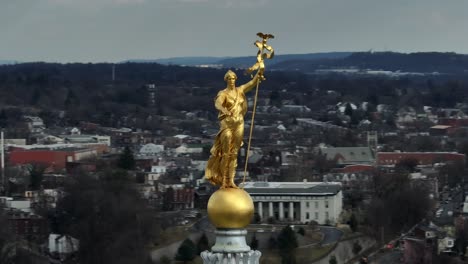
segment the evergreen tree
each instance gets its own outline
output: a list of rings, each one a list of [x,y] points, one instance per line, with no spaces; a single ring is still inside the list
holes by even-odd
[[[184,240],[180,247],[178,249],[175,259],[179,261],[183,261],[183,263],[187,263],[192,260],[196,257],[197,249],[195,245],[190,239],[185,239],[187,240]]]
[[[118,167],[127,170],[131,170],[135,168],[135,160],[133,154],[133,153],[128,146],[126,146],[123,152],[120,156],[118,163]]]
[[[4,128],[8,125],[7,124],[8,119],[6,113],[4,109],[2,109],[0,113],[0,128]]]
[[[269,242],[268,240],[269,244],[268,242],[269,249],[276,249],[277,247],[277,241],[274,237],[270,237]]]
[[[280,255],[282,259],[282,264],[294,264],[296,263],[295,254],[295,250],[298,246],[297,238],[295,233],[290,226],[287,226],[283,228],[278,236],[278,246],[280,251]]]
[[[254,233],[252,237],[252,239],[250,245],[251,249],[253,250],[257,250],[258,248],[259,242],[257,238],[256,237],[256,233]]]
[[[362,247],[358,241],[354,242],[353,245],[352,251],[356,256],[360,251],[361,253]]]
[[[29,167],[30,185],[31,190],[39,190],[41,186],[43,178],[43,175],[46,168],[46,166],[42,164],[32,164],[30,168]]]
[[[54,231],[71,235],[80,241],[79,249],[77,253],[77,263],[98,264],[106,263],[119,264],[139,263],[144,264],[149,263],[146,245],[153,242],[158,232],[157,224],[154,211],[149,210],[146,203],[132,185],[132,178],[127,175],[125,171],[106,171],[96,177],[84,174],[74,175],[73,179],[68,179],[64,190],[67,195],[59,199],[54,217],[57,224]]]
[[[345,107],[344,114],[350,117],[354,116],[353,115],[354,110],[353,109],[350,103],[347,103]]]
[[[31,106],[32,105],[36,105],[38,102],[41,96],[41,91],[38,87],[34,88],[30,101]]]
[[[357,220],[354,214],[351,214],[351,216],[349,222],[349,226],[352,231],[352,232],[356,232],[357,230],[357,224],[358,226]]]
[[[305,236],[306,231],[304,231],[306,230],[302,227],[301,226],[297,232],[299,234],[303,236]]]
[[[208,239],[205,234],[206,233],[203,233],[199,240],[197,244],[197,250],[198,254],[206,250],[209,250],[209,243]]]
[[[165,255],[164,255],[160,257],[160,259],[159,263],[164,264],[171,264],[171,259]]]

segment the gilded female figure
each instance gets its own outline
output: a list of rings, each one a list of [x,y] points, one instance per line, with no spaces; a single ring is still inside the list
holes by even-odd
[[[219,185],[223,188],[239,188],[235,185],[234,180],[237,164],[237,155],[243,143],[244,129],[244,117],[247,111],[248,104],[245,94],[251,90],[263,80],[265,80],[263,75],[265,67],[264,60],[273,58],[274,54],[273,48],[266,43],[268,39],[275,38],[270,34],[265,34],[260,32],[256,35],[263,40],[253,43],[259,50],[257,54],[257,63],[253,66],[247,69],[248,74],[256,70],[256,75],[246,84],[236,87],[235,84],[237,77],[235,73],[229,70],[224,77],[227,87],[219,92],[215,99],[215,108],[219,111],[218,118],[220,122],[220,130],[217,135],[213,146],[210,151],[211,155],[208,161],[205,173],[206,179],[215,185]],[[267,53],[263,53],[266,49]]]
[[[257,83],[262,79],[258,72],[249,82],[236,88],[235,84],[237,77],[233,71],[230,70],[225,74],[224,79],[227,83],[227,87],[219,92],[215,99],[215,108],[219,111],[218,118],[220,122],[220,130],[217,135],[213,146],[210,151],[211,155],[208,161],[205,173],[205,177],[214,185],[219,185],[223,188],[238,188],[234,182],[234,178],[237,165],[237,157],[239,150],[243,143],[244,129],[244,117],[247,111],[247,100],[245,94],[254,88]]]

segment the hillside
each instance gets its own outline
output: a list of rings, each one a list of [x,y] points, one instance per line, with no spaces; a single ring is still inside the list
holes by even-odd
[[[424,73],[433,73],[435,72],[443,74],[462,74],[468,72],[468,55],[452,53],[427,52],[413,53],[377,52],[358,52],[343,58],[315,60],[299,59],[280,62],[271,66],[271,69],[291,71],[293,70],[307,73],[311,73],[318,70],[331,69],[360,69],[407,72]]]
[[[184,57],[166,58],[150,60],[128,60],[124,62],[149,63],[157,63],[167,65],[181,65],[192,66],[212,64],[227,68],[246,68],[251,66],[255,61],[255,55],[250,56],[236,57]],[[274,64],[282,62],[301,59],[302,60],[336,59],[343,58],[352,54],[351,52],[327,52],[323,53],[295,54],[276,55],[273,61],[268,61],[267,64]]]

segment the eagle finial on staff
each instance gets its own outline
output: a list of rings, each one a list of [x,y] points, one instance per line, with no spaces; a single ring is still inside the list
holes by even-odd
[[[260,71],[259,72],[259,75],[262,80],[266,80],[263,74],[265,66],[264,63],[264,59],[270,59],[274,57],[274,50],[271,46],[267,44],[268,39],[273,39],[275,35],[269,34],[265,34],[261,32],[260,32],[256,35],[262,39],[262,41],[258,40],[254,42],[254,44],[259,50],[257,53],[257,62],[251,67],[246,70],[247,75],[248,74],[252,74],[252,72],[256,70]],[[265,50],[269,52],[264,53]],[[253,77],[252,75],[250,76]]]

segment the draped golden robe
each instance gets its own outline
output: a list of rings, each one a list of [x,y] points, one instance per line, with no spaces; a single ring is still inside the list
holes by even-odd
[[[221,105],[228,110],[229,114],[219,111],[218,118],[220,122],[220,130],[217,135],[213,146],[210,151],[211,155],[208,161],[205,173],[205,176],[207,180],[216,185],[223,185],[223,178],[232,178],[235,176],[235,172],[237,165],[237,158],[238,152],[242,144],[244,133],[244,116],[247,111],[247,101],[244,93],[244,89],[239,88],[235,88],[235,96],[229,93],[227,89],[220,91],[216,97],[215,102],[221,99]]]

